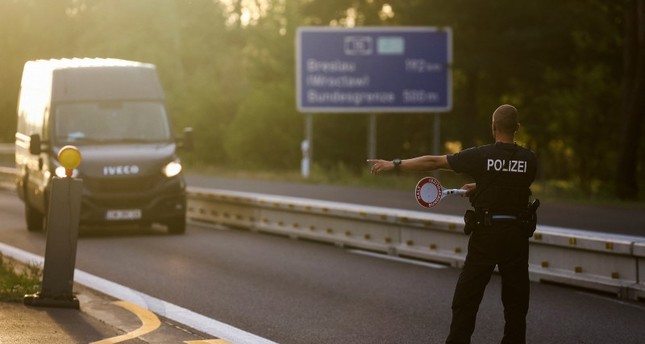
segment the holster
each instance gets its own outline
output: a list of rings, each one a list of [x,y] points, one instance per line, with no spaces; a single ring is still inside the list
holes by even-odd
[[[476,214],[474,210],[469,209],[465,212],[464,217],[464,232],[466,235],[470,235],[476,228],[478,226],[476,218]]]
[[[537,222],[537,210],[540,205],[539,199],[535,199],[528,204],[527,208],[518,215],[518,221],[521,228],[527,232],[528,237],[532,237],[536,230]]]
[[[474,210],[471,209],[466,211],[464,215],[464,222],[465,224],[464,229],[464,234],[469,235],[474,231],[492,225],[492,214],[487,210],[480,209]]]
[[[464,222],[465,224],[464,229],[464,234],[469,235],[474,231],[492,225],[492,217],[491,213],[487,210],[478,210],[467,210],[464,216]]]

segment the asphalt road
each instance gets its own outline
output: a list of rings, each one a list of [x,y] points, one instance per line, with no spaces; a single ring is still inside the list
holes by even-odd
[[[441,343],[448,332],[451,296],[460,270],[446,267],[424,266],[372,257],[328,245],[215,226],[191,223],[183,236],[172,236],[159,229],[104,228],[84,233],[79,240],[76,268],[129,287],[279,343]],[[619,300],[614,297],[532,282],[531,308],[528,319],[529,343],[641,343],[645,335],[645,304]],[[0,241],[36,254],[44,255],[45,237],[43,233],[30,233],[25,229],[22,205],[13,192],[0,191]],[[474,343],[498,343],[503,329],[502,308],[499,299],[500,280],[494,275],[481,305]]]

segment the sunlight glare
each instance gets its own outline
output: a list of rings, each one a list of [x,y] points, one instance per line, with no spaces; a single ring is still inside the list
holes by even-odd
[[[228,16],[227,21],[227,25],[233,25],[239,22],[240,25],[244,27],[250,25],[257,24],[258,20],[266,15],[271,5],[272,0],[219,0]]]
[[[394,17],[395,15],[394,11],[391,5],[386,3],[384,3],[379,13],[379,18],[383,21],[385,21]]]

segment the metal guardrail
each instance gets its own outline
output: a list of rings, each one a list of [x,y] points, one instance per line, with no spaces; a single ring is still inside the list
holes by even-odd
[[[292,237],[320,241],[342,246],[355,247],[389,254],[445,263],[457,267],[462,266],[466,256],[468,237],[463,234],[463,219],[459,217],[419,212],[306,199],[190,187],[188,216],[192,219]],[[546,281],[611,293],[623,298],[636,299],[645,299],[645,238],[598,233],[545,226],[540,226],[530,241],[529,267],[531,279],[535,281]]]
[[[402,256],[444,263],[456,267],[462,266],[466,255],[468,237],[463,234],[463,220],[459,217],[412,211],[271,195],[188,187],[188,217],[193,220],[203,221],[285,236],[319,241],[341,246],[360,248],[392,255]],[[543,226],[539,226],[530,243],[529,269],[531,279],[535,281],[546,281],[611,293],[623,298],[636,299],[645,299],[645,238],[590,232]],[[15,169],[0,167],[0,186],[15,183]]]

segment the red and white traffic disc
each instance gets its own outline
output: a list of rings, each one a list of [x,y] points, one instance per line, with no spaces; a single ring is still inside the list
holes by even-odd
[[[436,178],[432,177],[425,177],[418,181],[415,191],[415,194],[418,204],[426,208],[430,208],[435,206],[441,201],[443,189],[440,183]]]

